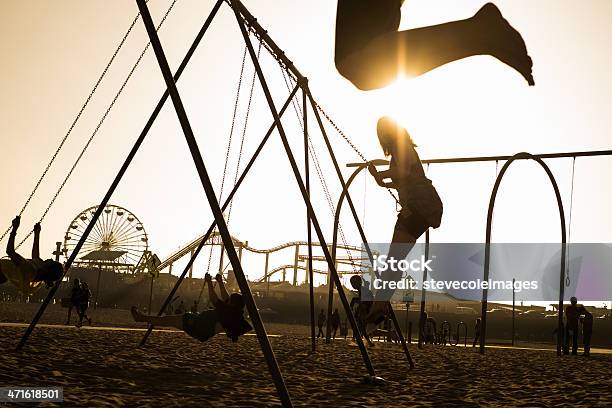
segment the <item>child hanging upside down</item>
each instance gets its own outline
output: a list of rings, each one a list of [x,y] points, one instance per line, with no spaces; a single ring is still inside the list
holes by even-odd
[[[437,25],[402,31],[398,31],[401,18],[401,7],[405,0],[338,0],[336,30],[335,63],[339,72],[361,90],[370,90],[382,88],[395,80],[401,75],[412,77],[421,75],[440,66],[465,58],[478,55],[490,55],[518,71],[530,85],[535,85],[532,73],[532,63],[521,35],[503,17],[499,9],[493,3],[487,3],[471,18]]]
[[[34,240],[32,250],[32,259],[25,259],[15,251],[15,242],[16,234],[20,224],[20,218],[18,215],[12,222],[12,230],[10,234],[6,249],[9,260],[4,259],[0,261],[0,284],[10,281],[18,290],[25,295],[31,295],[45,283],[49,288],[57,281],[62,278],[64,269],[61,263],[50,259],[46,260],[41,259],[39,253],[39,244],[41,227],[39,223],[35,224],[34,229]]]
[[[244,319],[244,301],[242,295],[238,293],[228,294],[224,285],[222,276],[218,273],[215,278],[219,287],[220,299],[215,292],[210,274],[206,274],[205,283],[208,287],[209,296],[214,308],[198,313],[188,312],[181,315],[153,316],[144,315],[134,306],[131,310],[135,322],[145,322],[157,326],[168,326],[175,327],[184,331],[189,335],[203,342],[223,331],[233,342],[237,342],[240,336],[252,330],[252,326]]]

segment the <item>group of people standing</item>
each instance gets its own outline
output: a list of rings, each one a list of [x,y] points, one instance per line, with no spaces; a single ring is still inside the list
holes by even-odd
[[[340,313],[336,307],[331,316],[330,324],[331,328],[331,338],[335,340],[339,328],[342,336],[341,320]],[[321,337],[324,338],[326,337],[324,331],[323,333],[323,328],[327,322],[327,318],[324,309],[321,309],[319,314],[317,320],[318,329],[317,338]]]

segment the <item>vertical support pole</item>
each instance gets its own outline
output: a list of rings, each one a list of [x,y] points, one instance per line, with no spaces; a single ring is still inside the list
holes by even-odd
[[[297,286],[298,265],[299,262],[299,244],[295,246],[294,263],[294,268],[293,282],[293,286]]]
[[[147,313],[151,314],[152,308],[153,288],[154,286],[154,275],[152,274],[150,274],[150,284],[149,299]]]
[[[407,341],[410,345],[412,342],[412,322],[410,321],[408,322],[407,331]]]
[[[426,291],[424,283],[427,279],[427,269],[423,267],[423,272],[421,284],[422,287],[421,292],[420,308],[419,319],[418,348],[422,348],[424,339],[423,338],[423,333],[425,326],[425,315],[426,295]],[[425,259],[428,260],[429,259],[430,233],[429,228],[426,232],[425,255]]]
[[[281,403],[285,406],[292,406],[292,403],[262,321],[245,276],[221,209],[216,197],[215,191],[207,171],[176,85],[174,81],[165,55],[145,0],[136,0],[144,23],[173,103],[193,160],[212,211],[243,296],[263,353],[266,359],[270,373],[276,386]]]
[[[408,340],[409,345],[411,343],[411,339],[408,335],[409,329],[408,331],[409,319],[409,314],[410,302],[406,302],[406,310],[405,321],[406,333],[406,337]]]
[[[326,344],[331,344],[331,317],[333,312],[334,294],[334,287],[333,282],[331,278],[331,273],[328,268],[328,278],[329,276],[328,285],[328,296],[327,301],[328,305],[327,309],[326,330],[326,335],[325,340]],[[337,257],[336,246],[332,245],[331,253],[334,261],[334,264],[337,268]]]
[[[359,333],[359,329],[353,315],[350,313],[350,306],[343,290],[341,281],[334,266],[334,263],[326,243],[324,236],[303,181],[283,127],[279,120],[279,116],[266,80],[249,37],[245,26],[238,12],[237,5],[240,3],[236,0],[230,0],[239,26],[246,44],[252,61],[254,65],[268,104],[274,118],[278,123],[278,131],[297,183],[312,220],[312,224],[316,233],[328,265],[332,270],[331,272],[339,292],[342,303],[351,323],[354,332],[358,334],[357,342],[365,364],[370,376],[375,376],[375,372],[364,344]],[[300,84],[304,90],[304,84]]]
[[[265,262],[265,266],[264,273],[265,279],[268,285],[268,291],[269,289],[270,276],[268,275],[269,267],[269,258],[270,252],[266,253]]]
[[[220,274],[224,273],[223,272],[223,264],[225,248],[223,243],[220,246],[220,258],[218,272]]]
[[[515,319],[514,315],[516,295],[516,291],[514,289],[514,282],[516,282],[516,278],[512,278],[512,347],[514,347],[514,319]]]
[[[306,275],[308,279],[309,291],[309,300],[311,335],[311,348],[314,353],[316,351],[315,324],[314,288],[314,275],[312,267],[312,257],[313,253],[312,246],[312,237],[311,220],[310,213],[306,210],[307,228],[308,256]],[[306,91],[302,88],[303,127],[304,125],[304,144],[305,166],[305,177],[306,191],[310,200],[310,171],[309,146],[307,96]]]
[[[192,279],[193,277],[193,262],[189,268],[189,279]],[[191,250],[191,256],[193,259],[194,254],[194,250]]]
[[[102,269],[102,265],[100,264],[99,264],[96,287],[96,293],[94,301],[94,310],[96,310],[98,305],[98,299],[100,288],[101,273]]]

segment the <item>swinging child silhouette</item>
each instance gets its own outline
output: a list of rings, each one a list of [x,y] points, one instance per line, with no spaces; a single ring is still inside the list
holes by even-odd
[[[31,295],[44,284],[49,287],[62,278],[64,269],[62,264],[51,259],[43,260],[40,257],[39,248],[40,234],[41,228],[40,223],[35,224],[34,229],[34,240],[32,250],[32,259],[26,259],[16,252],[15,247],[15,240],[18,229],[20,225],[20,218],[18,215],[12,222],[12,228],[7,245],[6,252],[10,259],[4,259],[0,260],[0,284],[10,281],[23,295]]]

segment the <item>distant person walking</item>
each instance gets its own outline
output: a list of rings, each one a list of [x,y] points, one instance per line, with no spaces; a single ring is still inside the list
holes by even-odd
[[[87,320],[89,325],[91,326],[92,320],[86,313],[89,307],[90,301],[92,294],[89,288],[87,282],[81,282],[81,287],[76,300],[77,302],[76,306],[79,317],[79,321],[76,327],[82,327],[83,318]]]
[[[401,10],[404,0],[338,0],[337,7],[335,42],[335,64],[339,73],[350,81],[358,88],[365,91],[377,89],[387,86],[399,77],[416,77],[448,63],[477,55],[490,55],[519,72],[531,86],[535,84],[532,74],[532,62],[521,34],[506,21],[497,7],[491,3],[486,3],[472,18],[403,31],[399,31],[401,16]]]
[[[473,347],[475,347],[480,339],[481,333],[481,318],[477,318],[476,321],[474,331],[474,336]]]
[[[78,313],[78,299],[80,294],[81,288],[81,284],[79,279],[75,278],[72,283],[73,283],[70,296],[67,300],[68,300],[68,313],[67,318],[66,325],[70,325],[72,309],[74,308],[77,309],[77,315]]]
[[[196,300],[195,299],[191,307],[190,311],[193,313],[197,313],[198,311],[198,301]]]
[[[341,320],[339,312],[337,308],[336,307],[334,311],[332,314],[331,318],[332,338],[334,339],[336,338],[336,334],[340,326]]]
[[[317,321],[318,325],[318,331],[317,338],[321,337],[325,337],[324,331],[323,333],[323,328],[326,322],[326,317],[323,309],[321,309],[320,313],[319,313]]]

